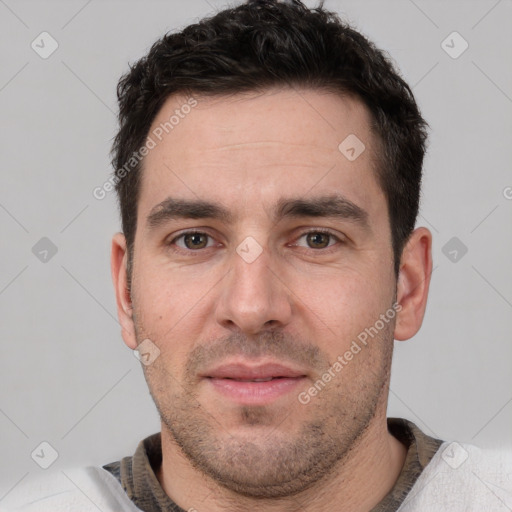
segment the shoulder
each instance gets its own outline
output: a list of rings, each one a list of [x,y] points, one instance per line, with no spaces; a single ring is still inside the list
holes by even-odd
[[[512,449],[508,448],[501,450],[484,450],[469,444],[453,442],[444,442],[420,476],[403,503],[400,512],[448,510],[470,512],[482,512],[489,511],[496,512],[512,510]]]
[[[68,512],[73,509],[82,512],[96,511],[111,512],[121,510],[129,512],[135,512],[140,510],[131,502],[121,486],[112,474],[100,467],[88,467],[47,474],[33,478],[28,477],[13,489],[1,503],[0,512]]]

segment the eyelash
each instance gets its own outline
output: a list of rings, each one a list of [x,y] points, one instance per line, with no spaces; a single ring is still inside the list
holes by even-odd
[[[201,234],[213,239],[213,237],[204,231],[196,230],[189,230],[181,233],[175,237],[169,242],[166,244],[175,252],[184,253],[182,252],[191,253],[199,253],[212,247],[208,247],[201,249],[194,250],[192,249],[184,249],[180,247],[176,248],[175,244],[177,240],[182,239],[188,235]],[[343,244],[345,241],[328,229],[322,228],[315,228],[302,233],[297,237],[297,241],[309,234],[315,234],[320,233],[328,235],[337,242]],[[302,248],[316,252],[321,252],[319,251],[328,252],[335,244],[329,245],[325,248],[316,249],[310,248]]]

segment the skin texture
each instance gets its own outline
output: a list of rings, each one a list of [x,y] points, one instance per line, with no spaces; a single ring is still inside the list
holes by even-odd
[[[415,230],[403,251],[398,281],[394,273],[390,226],[385,196],[375,177],[376,145],[365,106],[357,100],[317,90],[272,89],[266,92],[215,98],[196,97],[198,104],[145,158],[134,249],[131,294],[127,290],[127,253],[123,234],[114,235],[112,246],[112,271],[124,343],[132,349],[148,337],[161,353],[143,372],[162,419],[163,462],[157,476],[168,495],[185,510],[283,510],[368,511],[391,490],[403,465],[406,448],[387,432],[386,411],[393,341],[409,339],[420,328],[426,305],[431,268],[431,233],[423,227]],[[239,404],[223,396],[205,376],[215,367],[226,361],[248,364],[278,362],[299,371],[304,377],[293,390],[264,405]],[[351,218],[314,217],[272,218],[277,201],[291,198],[309,200],[337,193],[366,212],[366,224]],[[151,227],[147,220],[169,196],[178,199],[216,201],[230,212],[233,219],[172,218]],[[358,335],[391,310],[396,301],[400,309],[306,405],[297,400],[299,393],[309,390],[349,348]],[[355,161],[349,161],[337,147],[350,134],[355,134],[367,147]],[[167,120],[188,98],[173,95],[166,101],[151,128]],[[260,255],[249,264],[235,249],[249,236],[263,249]],[[189,228],[205,233],[193,240],[177,237]],[[316,234],[318,229],[327,229],[333,236]]]

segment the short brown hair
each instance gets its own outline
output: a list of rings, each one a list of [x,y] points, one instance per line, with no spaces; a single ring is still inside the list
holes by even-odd
[[[169,33],[155,43],[147,55],[130,67],[130,71],[121,78],[117,88],[120,126],[113,145],[113,165],[123,229],[131,262],[137,219],[137,206],[140,190],[141,161],[136,161],[130,171],[121,173],[135,152],[144,144],[153,121],[166,99],[174,93],[213,95],[217,96],[248,91],[260,91],[277,86],[301,86],[354,95],[366,105],[371,114],[372,126],[380,147],[377,176],[387,199],[396,271],[398,275],[401,252],[415,225],[419,204],[422,168],[427,136],[427,124],[421,116],[411,90],[382,51],[357,31],[344,22],[334,13],[324,10],[323,3],[311,10],[298,0],[292,0],[286,3],[275,0],[250,0],[240,6],[224,10],[177,33]]]

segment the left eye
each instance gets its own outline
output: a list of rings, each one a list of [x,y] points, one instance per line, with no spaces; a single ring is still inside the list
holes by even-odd
[[[319,231],[309,231],[311,232],[304,233],[298,240],[305,238],[307,243],[310,248],[315,249],[323,249],[332,246],[336,241],[340,241],[338,237],[333,234],[329,232]]]

